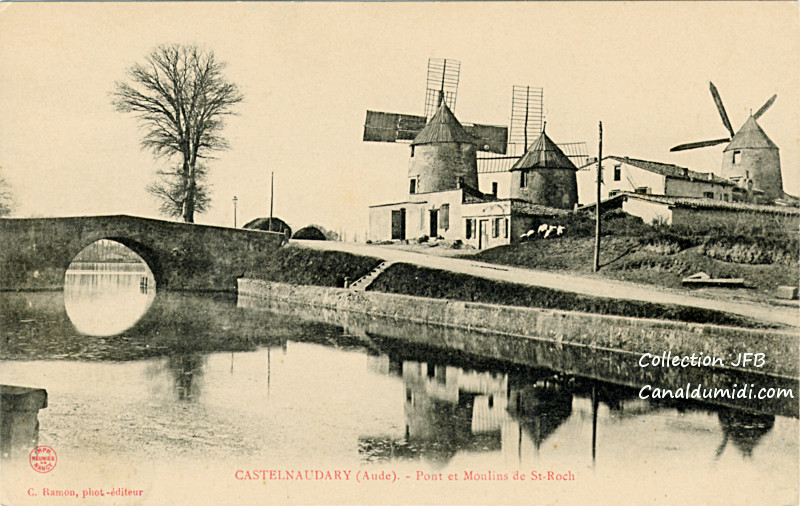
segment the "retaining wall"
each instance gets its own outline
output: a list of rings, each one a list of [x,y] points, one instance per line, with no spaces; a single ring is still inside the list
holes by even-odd
[[[546,340],[558,344],[567,344],[638,353],[659,355],[670,350],[673,356],[698,355],[721,357],[726,364],[736,360],[739,353],[765,353],[765,363],[761,368],[748,367],[748,372],[763,373],[793,378],[799,377],[798,336],[788,331],[753,329],[708,325],[542,309],[517,307],[427,298],[376,292],[356,292],[345,289],[284,284],[241,278],[238,282],[239,295],[340,310],[432,325]]]

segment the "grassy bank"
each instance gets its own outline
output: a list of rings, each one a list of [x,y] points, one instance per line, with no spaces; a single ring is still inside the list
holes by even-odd
[[[697,323],[740,326],[757,328],[763,325],[750,319],[723,312],[692,307],[588,296],[541,287],[536,287],[492,280],[461,274],[403,264],[393,264],[367,290],[418,296],[527,307],[532,307],[634,317],[663,319]]]
[[[744,223],[740,225],[723,227],[699,223],[693,226],[647,225],[637,218],[612,211],[604,215],[599,275],[611,278],[672,288],[681,287],[681,279],[702,270],[713,277],[728,278],[744,278],[746,285],[761,291],[772,292],[780,285],[800,285],[800,270],[798,266],[798,234],[767,223]],[[471,256],[477,260],[493,263],[545,270],[556,270],[583,274],[593,272],[594,223],[589,216],[571,215],[566,223],[568,236],[546,240],[539,238],[524,243],[490,249]]]
[[[293,246],[287,246],[261,256],[254,262],[254,266],[244,272],[244,277],[293,284],[338,287],[343,287],[346,277],[353,281],[365,275],[382,261],[378,259],[360,256],[338,251],[321,251]]]

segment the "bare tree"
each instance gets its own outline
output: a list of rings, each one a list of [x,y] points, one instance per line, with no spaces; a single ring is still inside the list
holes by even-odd
[[[13,212],[15,205],[14,197],[9,183],[0,175],[0,217],[7,216]]]
[[[148,187],[149,192],[162,200],[161,210],[170,216],[180,216],[185,222],[193,222],[195,212],[199,213],[208,208],[211,198],[205,182],[206,168],[199,161],[209,157],[210,152],[227,149],[229,144],[219,135],[224,125],[222,120],[224,116],[233,114],[232,107],[244,99],[237,86],[227,81],[222,74],[225,64],[216,60],[212,51],[201,51],[195,46],[163,45],[155,48],[147,55],[143,64],[135,64],[127,70],[128,82],[116,82],[112,102],[117,111],[135,114],[146,133],[141,142],[142,148],[152,151],[157,158],[163,157],[172,160],[177,166],[174,171],[158,171],[159,179]]]
[[[158,179],[147,186],[146,190],[160,201],[160,210],[162,214],[173,217],[183,217],[185,197],[189,191],[188,184],[190,179],[184,171],[184,166],[180,165],[172,171],[157,170]],[[207,181],[207,170],[205,164],[199,163],[195,166],[194,175],[194,187],[193,194],[194,212],[200,214],[204,212],[209,208],[211,199],[211,189]]]

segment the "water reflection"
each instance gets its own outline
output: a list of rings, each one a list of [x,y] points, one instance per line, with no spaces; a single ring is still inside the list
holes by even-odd
[[[368,368],[375,373],[402,378],[404,389],[405,434],[401,437],[392,438],[363,435],[359,438],[359,452],[366,461],[424,460],[441,469],[459,454],[497,452],[521,464],[533,458],[539,458],[544,449],[574,446],[575,440],[583,440],[585,446],[573,448],[569,458],[580,460],[591,456],[592,467],[598,457],[596,447],[614,452],[632,453],[648,446],[628,429],[646,427],[654,433],[667,436],[668,444],[656,443],[651,449],[653,455],[663,455],[665,449],[681,447],[684,453],[695,445],[708,448],[691,458],[719,460],[730,440],[743,459],[752,459],[755,450],[774,427],[776,416],[743,410],[692,403],[658,403],[640,399],[636,389],[573,376],[544,369],[497,363],[480,359],[468,360],[453,358],[450,364],[442,361],[442,352],[423,347],[405,346],[399,353],[397,343],[371,335],[372,343],[384,349],[383,354],[368,358]],[[723,442],[715,447],[707,437],[703,443],[680,441],[688,435],[697,436],[699,432],[706,435],[721,434]],[[712,417],[716,418],[716,429],[710,428]],[[575,429],[584,434],[589,431],[589,439],[577,434]],[[796,446],[798,438],[794,435],[789,443]],[[607,453],[598,458],[605,461]],[[432,357],[421,361],[420,356]]]
[[[51,404],[39,414],[46,442],[73,454],[110,454],[140,464],[180,456],[198,461],[227,459],[281,465],[292,462],[357,466],[376,461],[461,472],[467,467],[563,468],[581,472],[616,473],[621,487],[638,485],[624,476],[640,476],[645,468],[668,488],[690,476],[727,478],[741,472],[783,498],[797,486],[798,419],[763,412],[697,403],[657,403],[639,399],[636,386],[615,384],[620,376],[608,375],[609,381],[535,364],[521,364],[412,343],[352,326],[343,328],[284,315],[240,308],[231,297],[163,293],[156,297],[148,313],[129,329],[111,338],[89,337],[73,330],[58,294],[0,294],[0,382],[47,388]],[[563,347],[560,355],[546,347],[536,350],[539,363],[560,364],[559,356],[575,371],[589,362],[592,372],[603,371],[595,354],[589,358]],[[720,503],[742,502],[723,489],[719,489]],[[453,342],[455,333],[442,334]]]
[[[155,279],[145,263],[122,263],[72,262],[66,272],[64,287],[64,303],[68,317],[78,331],[84,334],[94,336],[110,336],[119,334],[130,328],[147,312],[155,298]]]
[[[753,451],[765,435],[773,428],[775,420],[774,415],[757,414],[728,409],[722,409],[717,413],[724,437],[722,442],[716,452],[716,459],[721,457],[730,439],[744,457],[752,458]]]
[[[200,393],[200,380],[202,375],[205,362],[205,357],[198,354],[179,354],[177,355],[170,355],[167,360],[167,367],[173,375],[175,383],[175,389],[178,399],[184,401],[191,401],[197,398]]]

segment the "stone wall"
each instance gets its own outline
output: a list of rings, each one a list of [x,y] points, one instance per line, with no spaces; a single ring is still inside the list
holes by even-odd
[[[172,222],[121,215],[83,217],[20,219],[0,219],[0,290],[50,289],[63,287],[65,271],[75,255],[88,245],[100,239],[110,239],[125,245],[143,258],[154,274],[158,288],[174,290],[231,291],[236,290],[236,278],[242,276],[247,268],[262,255],[268,254],[286,241],[285,236],[279,233]]]
[[[512,171],[512,177],[511,196],[529,202],[555,208],[572,210],[578,201],[578,194],[576,170],[572,169],[562,169],[542,168],[540,169],[527,169],[527,183],[526,187],[521,187],[522,170]]]
[[[474,145],[465,143],[438,143],[418,145],[412,147],[414,155],[410,159],[408,174],[409,179],[417,178],[416,193],[426,193],[453,190],[459,188],[459,178],[462,178],[464,184],[474,189],[478,188],[477,162]]]
[[[567,344],[638,353],[659,354],[669,350],[674,355],[700,355],[720,357],[726,361],[734,361],[738,353],[766,353],[765,367],[750,372],[766,373],[797,378],[799,374],[798,337],[789,331],[751,329],[623,317],[531,308],[526,308],[417,297],[376,292],[356,292],[344,289],[291,285],[247,279],[239,279],[239,296],[252,297],[347,311],[400,320],[549,341],[558,345]]]

